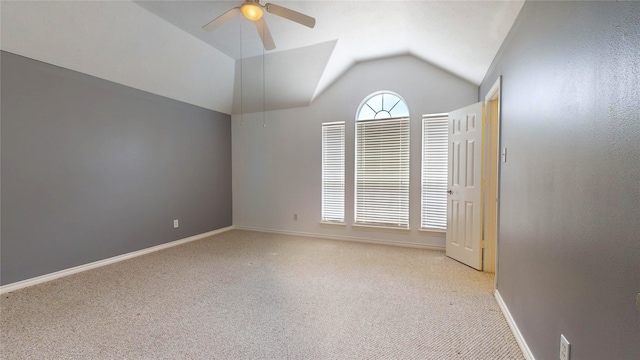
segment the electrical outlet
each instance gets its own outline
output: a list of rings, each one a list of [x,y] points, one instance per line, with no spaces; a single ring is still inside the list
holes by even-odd
[[[561,334],[560,354],[559,357],[560,360],[570,360],[570,344],[563,334]]]
[[[173,220],[173,226],[174,228],[178,228],[179,227],[179,223],[178,219],[174,219],[176,220]]]

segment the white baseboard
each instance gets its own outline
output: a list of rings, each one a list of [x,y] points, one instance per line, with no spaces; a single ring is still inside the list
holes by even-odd
[[[28,279],[0,286],[0,294],[6,293],[74,274],[140,256],[175,246],[183,244],[235,229],[301,236],[324,239],[355,242],[416,248],[441,251],[445,250],[445,246],[389,241],[356,237],[330,235],[262,228],[241,226],[230,226],[224,228],[159,245],[144,249],[89,263]]]
[[[232,226],[227,227],[204,233],[162,244],[144,249],[85,264],[48,274],[1,286],[0,287],[0,294],[2,294],[49,281],[70,275],[129,259],[186,243],[193,241],[198,240],[234,229]]]
[[[322,234],[301,232],[295,231],[273,229],[245,226],[236,226],[233,228],[240,230],[256,231],[260,232],[281,234],[286,235],[293,235],[300,236],[323,239],[357,242],[381,245],[385,245],[406,247],[423,249],[441,251],[445,250],[444,246],[413,243],[404,242],[388,241],[358,237],[342,236]]]
[[[524,355],[525,359],[530,360],[535,360],[535,359],[519,329],[502,298],[498,290],[496,288],[495,292],[495,296],[499,306],[500,307],[513,334]]]

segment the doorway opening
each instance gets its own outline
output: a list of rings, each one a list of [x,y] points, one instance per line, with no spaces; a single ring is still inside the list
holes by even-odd
[[[484,105],[485,114],[483,144],[484,161],[483,172],[483,215],[483,242],[484,246],[483,257],[483,271],[492,273],[496,273],[495,284],[497,284],[497,275],[498,259],[497,255],[498,249],[499,204],[500,148],[500,117],[501,109],[500,105],[501,89],[501,77],[500,75],[485,97]]]

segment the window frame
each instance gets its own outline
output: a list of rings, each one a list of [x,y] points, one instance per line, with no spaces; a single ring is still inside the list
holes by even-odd
[[[321,223],[334,224],[345,224],[345,190],[346,168],[346,131],[345,122],[329,122],[322,124],[322,135],[321,142],[322,146],[321,153],[322,158],[321,163]],[[341,166],[341,170],[337,171],[341,174],[341,186],[327,186],[326,177],[327,154],[328,156],[325,139],[326,129],[341,127],[341,139],[338,140],[338,145],[341,149],[332,148],[332,154],[337,151],[338,155],[333,158],[342,164],[333,164],[333,166]],[[331,189],[335,193],[337,188],[341,188],[341,195],[340,190],[330,198],[326,196],[326,190]],[[335,203],[342,203],[342,206],[328,206],[327,201]],[[329,211],[330,207],[334,210]],[[340,207],[340,211],[336,210]]]
[[[407,103],[400,95],[390,91],[380,91],[369,95],[361,102],[355,117],[355,140],[354,185],[354,226],[364,226],[381,227],[397,229],[410,229],[410,160],[411,156],[410,135],[411,121]],[[389,94],[399,99],[406,110],[406,116],[365,119],[361,118],[360,113],[370,100],[377,96]],[[391,169],[383,169],[385,162],[391,164],[385,157],[398,155],[401,162],[399,167],[395,162],[391,165]],[[363,144],[368,141],[371,150],[369,154],[361,154]],[[398,141],[397,148],[388,148],[387,136],[393,141]],[[369,167],[368,173],[360,161],[369,162],[374,165]],[[367,191],[369,196],[365,198],[361,198],[363,191]],[[385,111],[383,96],[380,112]],[[395,205],[391,199],[394,194],[397,201]],[[368,127],[372,128],[369,133],[363,133]],[[385,189],[385,182],[392,184]],[[368,201],[372,194],[376,198]],[[376,173],[384,176],[375,178]],[[367,187],[366,182],[374,184]],[[392,176],[396,176],[399,180],[394,180]],[[369,139],[362,138],[369,135]],[[376,125],[381,128],[376,130]],[[365,174],[361,174],[364,168]],[[392,210],[398,210],[395,214]]]

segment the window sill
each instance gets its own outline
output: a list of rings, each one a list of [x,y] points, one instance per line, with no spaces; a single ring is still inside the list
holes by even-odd
[[[434,229],[418,229],[419,233],[423,235],[446,235],[447,231],[446,230]]]
[[[320,222],[320,225],[324,227],[346,227],[346,223],[332,222]]]
[[[359,224],[354,224],[353,223],[352,228],[356,230],[371,230],[382,231],[400,233],[410,233],[412,229],[408,228],[400,228],[384,226],[369,225]]]

